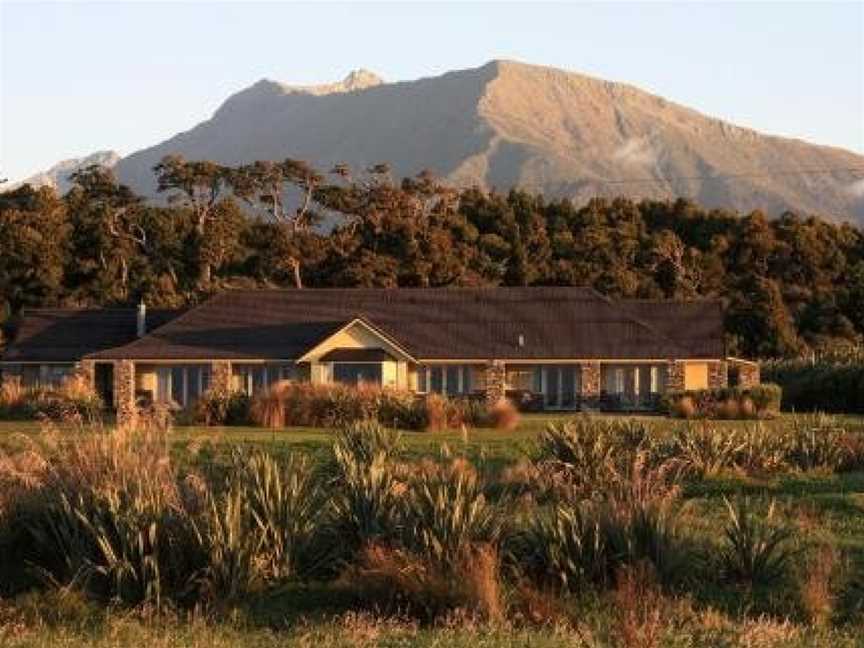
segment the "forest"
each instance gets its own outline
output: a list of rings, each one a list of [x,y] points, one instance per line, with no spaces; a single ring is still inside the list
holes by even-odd
[[[169,155],[153,168],[160,197],[149,201],[118,182],[110,170],[95,166],[74,173],[72,188],[63,196],[51,188],[24,186],[0,194],[0,320],[9,339],[21,308],[47,306],[85,307],[127,305],[143,300],[155,307],[183,307],[229,287],[340,287],[585,285],[612,297],[663,299],[721,298],[725,305],[728,354],[762,358],[791,358],[840,353],[860,345],[864,330],[864,231],[850,224],[835,224],[814,215],[747,213],[705,208],[684,199],[665,201],[595,198],[582,206],[517,189],[504,193],[476,188],[454,189],[428,172],[398,180],[385,163],[358,171],[339,164],[324,173],[298,160],[264,161],[233,167]]]

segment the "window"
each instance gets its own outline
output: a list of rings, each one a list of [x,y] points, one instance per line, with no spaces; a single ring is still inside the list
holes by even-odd
[[[542,375],[539,368],[526,366],[522,367],[507,368],[506,372],[506,385],[507,389],[524,391],[540,391],[542,388]]]
[[[195,401],[206,392],[210,384],[210,367],[206,365],[178,365],[174,366],[159,367],[156,372],[157,377],[156,388],[156,401],[164,403],[172,402],[182,407],[186,407]]]
[[[333,365],[333,381],[346,384],[357,385],[364,383],[380,385],[382,382],[382,363],[363,363],[335,362]]]
[[[462,393],[462,367],[457,365],[456,365],[446,367],[446,391],[448,395],[456,395]]]
[[[650,393],[655,394],[660,393],[660,372],[659,367],[655,366],[650,366]]]
[[[625,370],[622,368],[616,368],[614,375],[614,392],[618,394],[623,394],[625,391]]]
[[[476,384],[473,376],[474,370],[471,365],[434,365],[432,366],[418,368],[418,379],[417,388],[418,392],[429,392],[452,395],[470,394],[476,388],[480,389],[482,385]]]

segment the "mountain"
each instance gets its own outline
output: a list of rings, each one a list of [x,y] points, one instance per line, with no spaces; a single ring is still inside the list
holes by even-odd
[[[496,60],[483,66],[414,81],[386,83],[368,71],[356,71],[338,84],[298,88],[265,79],[228,98],[210,119],[166,141],[121,159],[116,168],[119,178],[149,196],[156,191],[152,168],[165,154],[180,153],[188,159],[211,159],[228,164],[289,157],[306,160],[325,170],[342,161],[357,168],[388,161],[398,176],[413,175],[427,167],[458,186],[474,184],[504,190],[516,186],[583,201],[595,195],[667,198],[685,196],[707,206],[748,210],[760,208],[773,215],[787,209],[864,222],[864,186],[848,168],[864,169],[864,156],[844,150],[759,133],[715,119],[628,85],[609,82],[561,70]]]
[[[34,186],[52,186],[61,194],[66,192],[71,186],[70,176],[77,171],[92,165],[99,165],[109,168],[114,168],[121,158],[119,154],[113,151],[100,151],[87,156],[61,161],[45,171],[29,177],[22,181],[12,184],[3,186],[3,191],[8,191],[24,184],[30,184]]]

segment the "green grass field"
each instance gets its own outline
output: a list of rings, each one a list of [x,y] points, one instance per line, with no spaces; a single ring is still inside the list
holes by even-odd
[[[791,577],[770,588],[751,590],[737,586],[698,585],[663,603],[661,640],[659,646],[864,646],[864,473],[785,472],[767,475],[748,475],[731,473],[686,483],[682,494],[684,525],[695,538],[713,542],[721,535],[725,517],[724,497],[747,495],[761,511],[774,502],[784,523],[795,531],[798,558]],[[22,595],[12,600],[0,600],[0,646],[198,646],[212,648],[232,646],[495,646],[593,646],[622,645],[614,626],[620,622],[615,601],[606,594],[585,593],[568,601],[575,623],[540,627],[515,623],[502,628],[469,623],[424,627],[406,618],[390,618],[357,610],[353,596],[334,583],[289,585],[254,593],[235,607],[207,617],[191,612],[156,616],[96,606],[71,592]],[[261,447],[276,455],[298,452],[319,456],[327,451],[333,433],[329,430],[298,428],[271,431],[257,428],[180,428],[171,431],[172,455],[178,462],[220,468],[227,465],[233,447]],[[405,460],[440,454],[442,446],[485,466],[495,479],[525,456],[538,432],[563,416],[531,415],[515,431],[475,430],[438,433],[403,432]],[[806,574],[807,557],[819,546],[833,546],[840,558],[830,622],[817,625],[805,621],[796,582]],[[0,448],[19,448],[42,433],[38,424],[27,422],[0,422]],[[685,423],[654,417],[641,417],[662,434]],[[845,428],[864,432],[864,417],[840,417]],[[765,424],[767,428],[784,425],[784,417]],[[735,426],[735,422],[711,422],[712,427]]]

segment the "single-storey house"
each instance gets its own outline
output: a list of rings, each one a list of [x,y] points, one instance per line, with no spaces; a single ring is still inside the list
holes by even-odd
[[[24,312],[17,334],[1,360],[4,380],[20,380],[26,384],[53,383],[73,371],[81,372],[117,410],[119,419],[134,416],[136,401],[149,400],[187,406],[208,389],[239,390],[251,395],[282,379],[318,383],[368,383],[426,393],[482,397],[494,402],[505,396],[526,400],[543,409],[649,409],[664,391],[721,387],[733,380],[744,386],[759,383],[758,365],[725,355],[722,305],[717,301],[612,300],[589,288],[567,287],[500,288],[235,290],[223,292],[184,312],[137,309],[64,310],[38,309]]]

